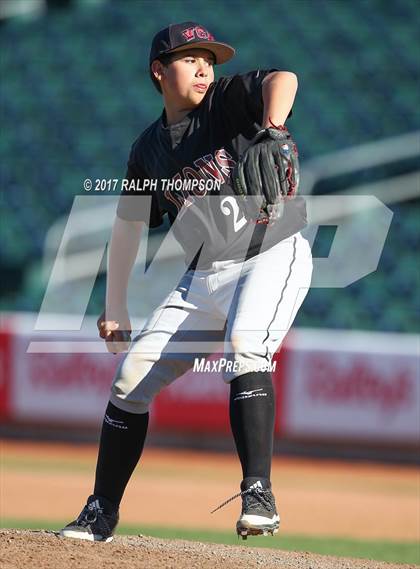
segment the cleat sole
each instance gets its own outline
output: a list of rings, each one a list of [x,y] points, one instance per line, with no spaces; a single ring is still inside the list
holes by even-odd
[[[86,541],[97,542],[101,542],[108,543],[113,540],[113,536],[106,537],[99,535],[93,534],[86,532],[82,532],[76,529],[63,529],[59,531],[59,536],[63,538],[72,539],[77,539]]]
[[[244,526],[239,522],[236,529],[238,535],[242,536],[243,539],[247,539],[248,536],[256,536],[261,535],[266,536],[270,534],[272,537],[276,533],[278,533],[279,524],[278,523],[274,526],[269,527],[265,526],[257,527],[248,526],[248,527]]]

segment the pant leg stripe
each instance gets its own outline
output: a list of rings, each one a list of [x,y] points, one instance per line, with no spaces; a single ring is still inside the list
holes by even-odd
[[[275,319],[280,305],[283,299],[286,288],[290,277],[292,272],[292,268],[294,263],[296,259],[296,244],[298,238],[294,237],[293,244],[293,256],[291,262],[289,266],[289,271],[282,289],[279,301],[278,302],[272,319],[267,328],[267,333],[265,339],[263,340],[263,344],[268,340],[269,336],[269,330]],[[268,347],[266,347],[266,353],[265,358],[268,362]]]

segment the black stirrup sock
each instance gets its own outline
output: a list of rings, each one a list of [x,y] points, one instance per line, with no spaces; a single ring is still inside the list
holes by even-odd
[[[275,405],[274,392],[270,372],[251,372],[238,377],[231,381],[230,396],[230,423],[240,461],[242,466],[243,478],[252,477],[261,477],[270,480],[271,462],[273,447],[273,437],[275,414]]]
[[[121,410],[109,402],[104,416],[99,449],[94,490],[94,494],[107,499],[118,508],[127,484],[135,467],[139,460],[143,449],[148,427],[149,413],[135,414]]]

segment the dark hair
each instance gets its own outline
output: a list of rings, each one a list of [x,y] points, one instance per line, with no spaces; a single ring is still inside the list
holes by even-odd
[[[162,65],[166,66],[172,62],[177,54],[169,53],[171,54],[165,54],[156,59],[162,63]],[[150,76],[153,83],[155,87],[158,91],[161,95],[162,93],[160,83],[156,78],[154,75],[150,65]]]

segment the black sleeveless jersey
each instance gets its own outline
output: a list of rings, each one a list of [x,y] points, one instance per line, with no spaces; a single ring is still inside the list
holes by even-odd
[[[141,134],[131,148],[125,187],[119,201],[117,214],[121,219],[143,221],[151,227],[160,226],[166,213],[169,217],[175,236],[185,251],[187,265],[203,269],[209,268],[212,262],[233,259],[241,260],[257,254],[304,228],[306,224],[306,211],[304,199],[300,196],[286,201],[282,217],[270,226],[258,225],[246,219],[241,209],[241,199],[234,194],[231,183],[231,173],[238,158],[248,147],[251,140],[260,129],[263,115],[262,81],[272,70],[257,70],[244,74],[221,78],[211,84],[202,102],[177,124],[166,125],[165,113]]]

